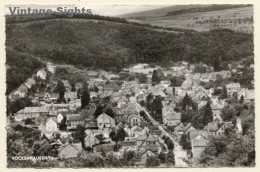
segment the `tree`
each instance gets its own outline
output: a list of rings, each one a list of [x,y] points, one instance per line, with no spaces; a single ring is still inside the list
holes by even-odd
[[[153,94],[151,93],[149,93],[146,98],[146,106],[149,112],[150,111],[152,110],[152,105],[154,98]]]
[[[71,85],[72,86],[71,91],[74,92],[76,91],[75,84],[76,83],[72,82]]]
[[[33,120],[31,118],[27,118],[25,121],[25,125],[34,124]]]
[[[88,88],[88,84],[85,82],[84,81],[83,87],[81,99],[81,108],[83,109],[89,104],[90,100],[90,96]]]
[[[188,136],[185,134],[184,133],[181,137],[180,142],[180,144],[183,148],[184,149],[188,151],[192,150],[191,149],[191,143],[188,139]]]
[[[242,104],[244,103],[244,98],[243,94],[240,98],[239,103]]]
[[[124,141],[124,140],[126,136],[126,134],[123,128],[121,127],[119,127],[113,130],[109,133],[109,137],[114,141],[116,142],[116,146],[118,142],[119,141]]]
[[[42,140],[40,140],[35,142],[32,147],[33,149],[33,155],[36,156],[45,156],[49,155],[50,156],[54,156],[56,157],[58,153],[57,150],[53,150],[52,147],[46,139]]]
[[[59,79],[56,87],[54,91],[55,92],[59,93],[59,102],[65,101],[64,100],[64,96],[66,89],[63,82],[60,80]]]
[[[74,140],[77,140],[81,142],[82,144],[83,145],[84,145],[85,133],[85,129],[82,125],[78,125],[76,130],[74,134]]]
[[[134,152],[136,151],[129,150],[125,150],[124,152],[123,150],[123,154],[121,159],[120,160],[124,166],[134,166],[137,160],[137,159],[141,158]]]
[[[152,76],[152,83],[158,84],[160,81],[159,77],[157,73],[157,70],[154,70]]]
[[[59,130],[66,130],[67,128],[67,123],[66,125],[67,121],[66,117],[65,115],[61,121],[60,125],[59,126]]]
[[[146,161],[145,167],[152,168],[150,167],[155,167],[160,165],[160,161],[158,157],[156,156],[149,156],[146,160]]]
[[[115,118],[115,114],[112,108],[108,106],[106,106],[104,110],[104,114],[105,113],[109,116],[113,118]]]
[[[169,151],[167,155],[167,164],[171,165],[175,165],[175,159],[173,151]]]
[[[167,158],[167,154],[163,152],[161,152],[158,156],[159,160],[160,158],[161,163],[165,163]]]
[[[103,111],[104,107],[102,105],[98,105],[96,108],[96,109],[93,115],[94,117],[95,120],[99,115],[103,113]]]
[[[153,100],[151,114],[155,120],[161,123],[163,122],[162,119],[163,121],[162,116],[162,107],[163,109],[162,101],[160,96],[155,96],[157,97]]]
[[[94,91],[97,92],[99,91],[98,87],[94,84]]]
[[[183,98],[181,103],[182,107],[182,110],[186,110],[188,106],[189,107],[192,107],[192,101],[188,94],[186,92],[186,94]]]
[[[105,138],[103,134],[99,134],[99,135],[94,136],[98,139],[100,144],[103,144],[105,140]]]
[[[222,93],[221,97],[222,99],[226,99],[228,96],[227,89],[225,85],[222,87]]]
[[[213,115],[212,117],[213,112],[212,114],[212,109],[210,105],[210,101],[208,101],[206,105],[202,108],[203,117],[202,120],[203,120],[202,122],[204,126],[208,124],[208,123],[213,121]]]
[[[221,70],[220,63],[220,58],[214,58],[213,67],[214,65],[214,71],[220,71]]]
[[[192,110],[185,110],[187,111],[182,111],[181,114],[181,122],[184,123],[189,123],[193,120],[192,119],[196,112],[195,112]]]
[[[224,107],[221,111],[221,116],[224,121],[232,121],[232,118],[233,120],[236,116],[236,112],[234,108],[232,106],[228,105]]]
[[[140,83],[147,83],[148,78],[146,77],[148,76],[142,73],[140,73],[139,75],[138,73],[138,78]]]

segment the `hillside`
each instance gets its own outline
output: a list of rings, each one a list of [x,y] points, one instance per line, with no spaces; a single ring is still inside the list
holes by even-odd
[[[245,7],[249,7],[253,5],[235,5],[225,4],[223,5],[212,5],[208,6],[194,7],[186,8],[175,10],[172,11],[167,13],[166,16],[171,16],[190,13],[204,12],[215,11],[229,9]]]
[[[130,22],[136,22],[142,24],[148,24],[154,26],[158,26],[162,27],[171,28],[190,29],[198,31],[208,31],[212,29],[227,28],[236,31],[249,33],[253,33],[253,6],[245,6],[241,7],[239,6],[235,6],[236,8],[223,9],[219,8],[214,10],[214,8],[195,8],[180,10],[173,11],[164,16],[151,18],[147,17],[148,18],[132,18],[127,20]]]
[[[107,71],[119,72],[123,68],[129,65],[137,63],[155,63],[159,65],[166,66],[172,65],[175,61],[185,60],[192,62],[203,62],[210,65],[219,65],[223,61],[231,61],[240,59],[253,55],[253,34],[237,33],[227,30],[215,30],[208,32],[192,32],[186,31],[178,34],[166,32],[161,32],[127,23],[89,19],[71,19],[60,19],[33,21],[29,22],[8,24],[6,26],[6,47],[13,51],[7,51],[7,60],[11,74],[13,66],[18,66],[18,61],[12,59],[21,57],[12,52],[22,53],[29,56],[42,58],[60,64],[70,64],[80,68],[97,69],[103,69]],[[10,76],[10,80],[16,80],[15,76]],[[8,90],[12,92],[13,86]],[[20,68],[22,74],[24,68]],[[29,64],[32,63],[25,61]]]
[[[207,5],[176,5],[174,6],[167,7],[156,9],[150,10],[138,12],[130,13],[122,15],[117,16],[119,17],[126,18],[144,18],[157,17],[161,17],[167,15],[169,12],[186,9],[195,8],[209,6]]]

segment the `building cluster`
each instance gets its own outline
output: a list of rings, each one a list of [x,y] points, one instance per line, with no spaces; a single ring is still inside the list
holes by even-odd
[[[194,162],[199,159],[201,153],[207,145],[210,136],[218,136],[224,133],[225,129],[229,127],[235,128],[238,133],[242,132],[241,121],[238,117],[235,124],[231,122],[224,122],[221,117],[221,111],[227,103],[225,100],[213,95],[214,88],[206,89],[200,85],[201,81],[207,83],[215,80],[219,77],[226,78],[232,77],[230,71],[213,72],[208,66],[208,72],[202,74],[193,72],[194,66],[184,62],[167,70],[163,69],[164,75],[170,74],[173,76],[185,76],[185,80],[180,87],[172,87],[170,80],[164,80],[157,84],[151,84],[152,72],[157,68],[151,68],[146,64],[139,64],[133,67],[123,70],[124,73],[142,73],[146,75],[148,79],[147,83],[140,84],[138,80],[119,80],[120,74],[103,73],[94,71],[89,73],[89,78],[88,83],[90,98],[90,102],[83,110],[81,107],[81,98],[77,90],[82,89],[82,83],[75,83],[75,90],[71,91],[72,87],[68,80],[62,80],[66,90],[64,96],[66,103],[56,103],[60,95],[52,91],[36,92],[33,97],[33,102],[38,106],[26,107],[14,114],[14,122],[9,123],[12,126],[22,125],[37,130],[41,130],[41,136],[54,140],[52,144],[58,151],[58,159],[77,157],[80,153],[85,156],[83,147],[92,149],[94,153],[111,152],[118,156],[122,156],[123,152],[127,150],[132,150],[140,155],[140,159],[136,165],[144,166],[146,159],[150,156],[157,156],[162,152],[167,152],[168,150],[162,138],[163,135],[158,128],[153,126],[141,116],[137,106],[146,101],[146,98],[149,93],[162,98],[162,116],[163,120],[162,127],[174,127],[174,132],[168,132],[176,141],[180,140],[181,135],[186,134],[191,144],[191,151]],[[181,123],[181,114],[175,108],[185,95],[189,95],[193,101],[197,103],[199,109],[205,106],[209,98],[213,114],[213,121],[206,126],[204,130],[198,130],[189,123],[185,124]],[[229,96],[235,96],[239,99],[243,96],[246,102],[254,101],[254,90],[249,90],[241,87],[239,83],[227,83],[226,88]],[[31,87],[36,81],[30,78],[16,90],[9,95],[9,100],[15,100],[18,98],[25,97]],[[109,104],[115,116],[112,116],[108,113],[102,112],[95,118],[93,114],[97,111],[97,101],[110,97]],[[48,63],[46,69],[42,69],[37,72],[36,76],[46,81],[47,73],[55,74],[55,67],[52,63]],[[117,131],[122,127],[125,134],[124,140],[116,141],[111,136],[111,131]],[[84,128],[84,140],[82,143],[74,138],[79,125]],[[56,86],[58,81],[51,81],[46,85],[53,90]],[[28,119],[32,119],[33,123],[25,124]],[[60,138],[56,139],[58,133]]]

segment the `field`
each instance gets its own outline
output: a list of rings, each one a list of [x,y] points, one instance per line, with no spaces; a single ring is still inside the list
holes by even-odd
[[[207,31],[211,29],[218,28],[229,28],[236,31],[246,32],[253,33],[253,7],[244,7],[240,8],[229,9],[216,11],[205,12],[190,13],[173,16],[166,16],[162,17],[130,19],[128,21],[138,22],[141,23],[155,25],[165,27],[179,28],[188,29],[192,29],[198,31]]]

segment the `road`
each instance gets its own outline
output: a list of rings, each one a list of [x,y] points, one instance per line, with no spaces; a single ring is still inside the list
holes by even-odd
[[[158,128],[164,135],[168,137],[173,141],[174,145],[174,150],[173,150],[175,157],[175,163],[176,167],[188,167],[188,164],[182,159],[186,159],[186,155],[187,153],[182,148],[166,130],[160,125],[159,124],[149,113],[145,108],[141,107],[139,103],[136,101],[136,97],[130,97],[130,101],[134,104],[135,104],[136,108],[138,112],[143,111],[145,112],[151,121],[154,126],[158,126]]]

